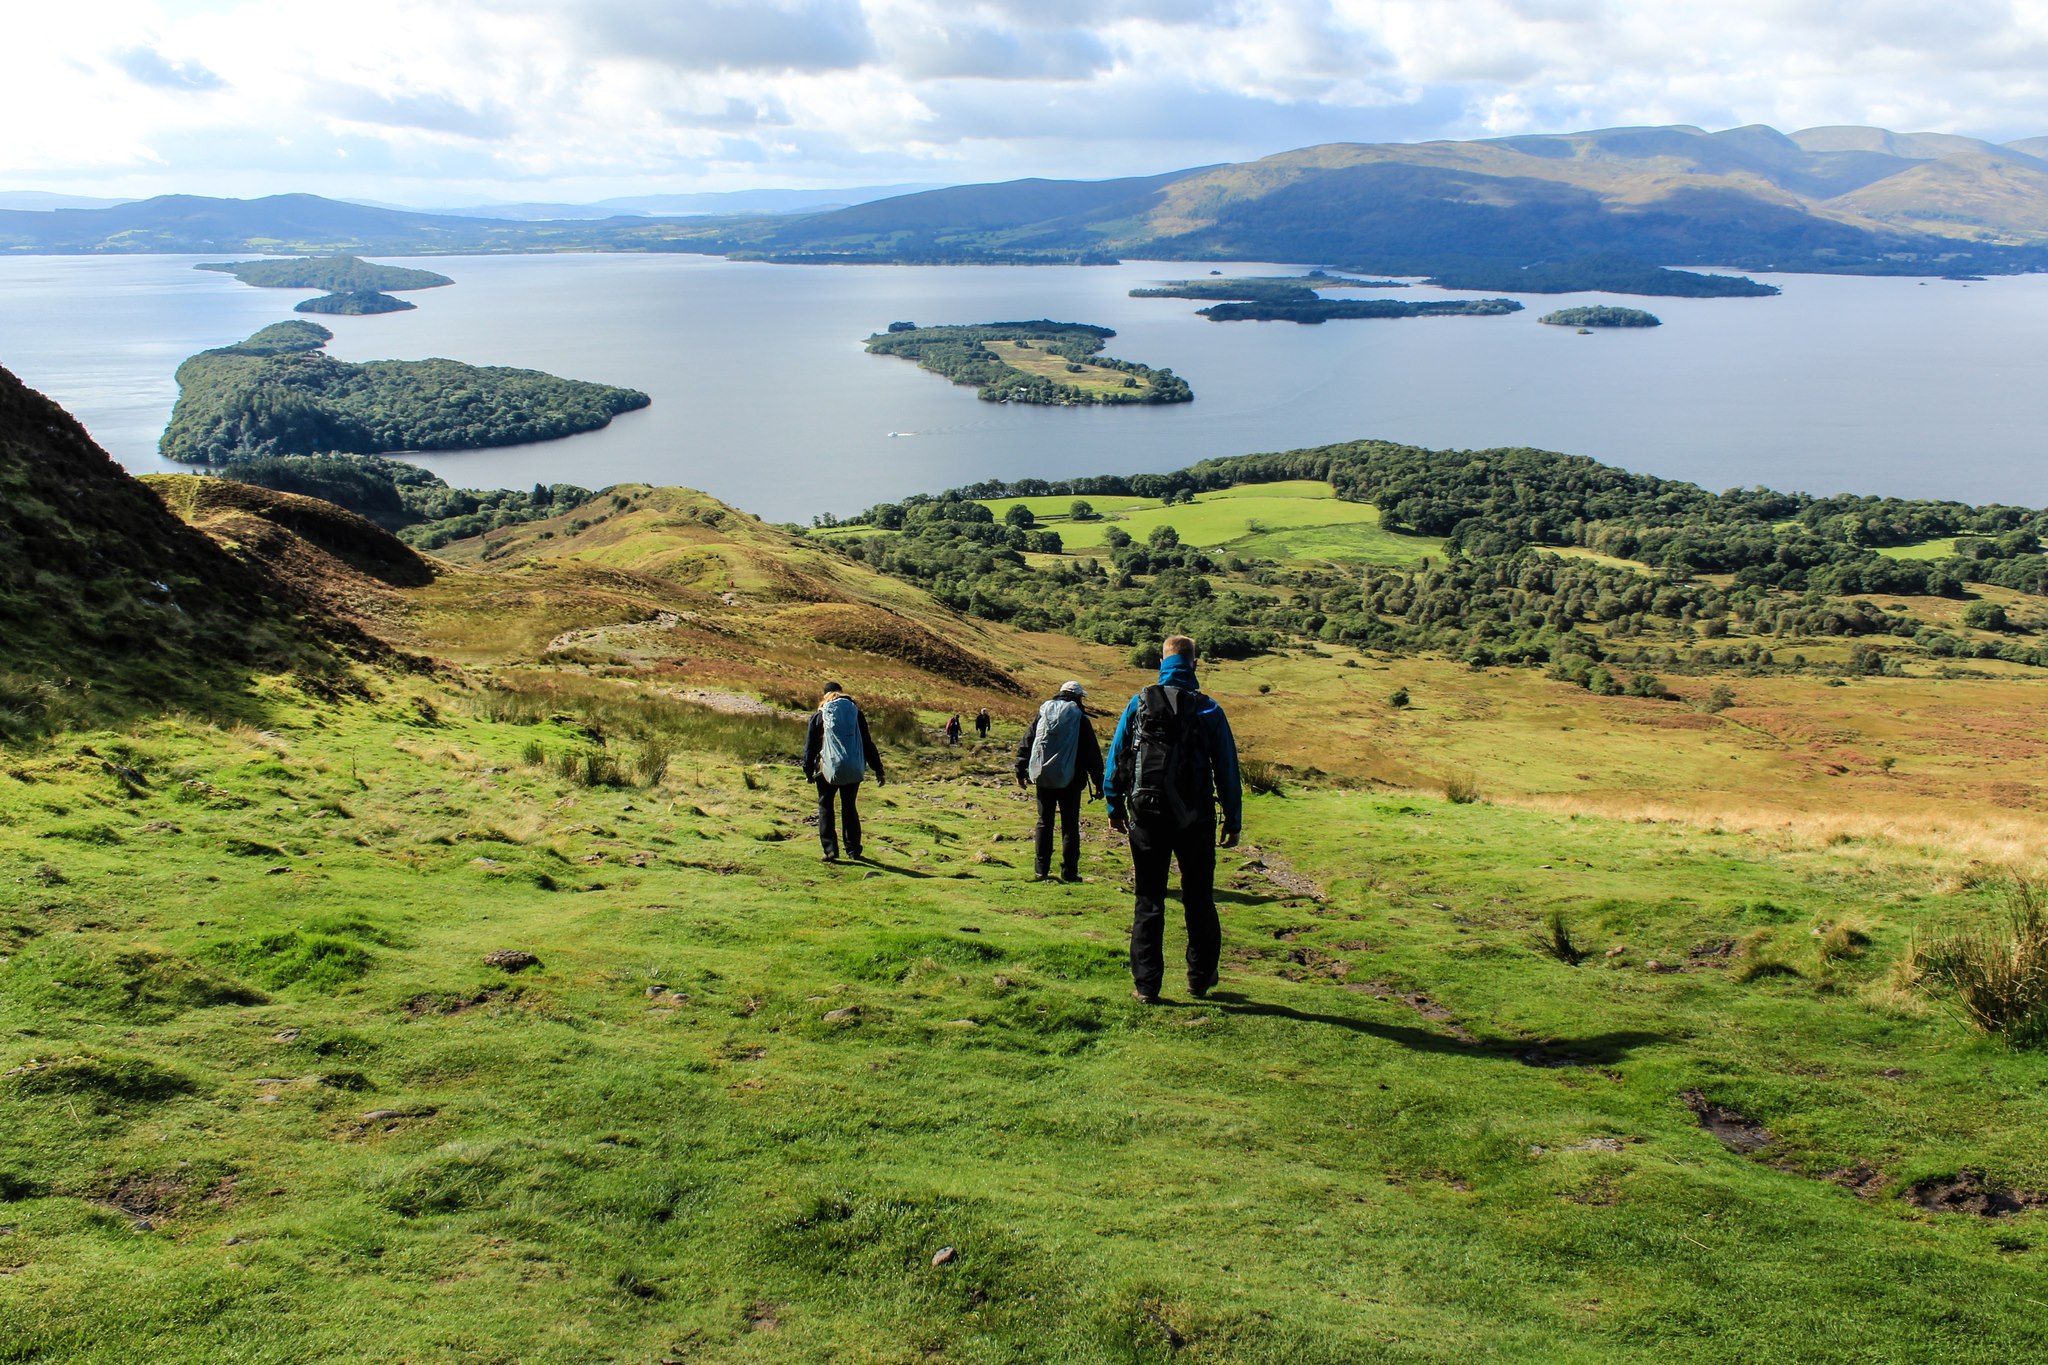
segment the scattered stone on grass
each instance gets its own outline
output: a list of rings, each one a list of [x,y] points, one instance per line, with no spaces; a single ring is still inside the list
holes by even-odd
[[[1742,1154],[1751,1154],[1771,1145],[1775,1140],[1774,1135],[1759,1122],[1707,1100],[1699,1090],[1688,1090],[1679,1097],[1697,1116],[1701,1125],[1730,1150]]]
[[[829,1011],[822,1016],[824,1022],[830,1023],[851,1022],[856,1021],[862,1017],[862,1008],[856,1005],[839,1008]]]
[[[1952,1176],[1927,1178],[1913,1184],[1903,1193],[1907,1201],[1926,1211],[1966,1213],[1986,1218],[2002,1217],[2027,1209],[2048,1208],[2048,1193],[1993,1187],[1981,1170],[1966,1168]]]
[[[1627,951],[1625,946],[1620,944],[1614,944],[1605,951],[1604,956],[1610,958],[1618,957]]]
[[[535,954],[523,950],[501,949],[486,953],[483,958],[484,964],[510,973],[516,973],[540,965],[540,961]]]
[[[957,1258],[957,1250],[952,1246],[947,1246],[942,1248],[933,1255],[931,1263],[934,1267],[942,1266],[950,1263]]]

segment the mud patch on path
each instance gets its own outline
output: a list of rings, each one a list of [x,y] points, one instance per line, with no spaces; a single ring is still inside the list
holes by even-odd
[[[1319,903],[1326,901],[1326,893],[1314,880],[1296,871],[1284,859],[1257,846],[1247,846],[1243,851],[1247,855],[1242,870],[1262,877],[1286,895],[1305,897]]]
[[[1982,1171],[1965,1169],[1952,1176],[1926,1178],[1908,1187],[1903,1196],[1910,1203],[1929,1212],[1965,1213],[1987,1218],[2002,1217],[2028,1209],[2048,1208],[2048,1193],[2000,1188],[1990,1185]]]
[[[1775,1142],[1775,1136],[1761,1123],[1707,1100],[1698,1089],[1681,1093],[1680,1097],[1699,1119],[1700,1125],[1730,1150],[1744,1155],[1756,1153]]]

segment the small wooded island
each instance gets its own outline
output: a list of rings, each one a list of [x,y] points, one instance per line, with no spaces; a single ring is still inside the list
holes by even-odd
[[[293,311],[337,315],[370,315],[415,309],[416,304],[391,297],[391,292],[449,286],[455,281],[433,271],[372,263],[350,255],[330,256],[199,264],[197,269],[231,274],[243,283],[262,288],[317,289],[329,291],[325,296],[300,302]]]
[[[1035,321],[926,327],[900,321],[866,340],[869,353],[904,357],[959,384],[976,387],[982,401],[1067,406],[1094,404],[1158,404],[1188,402],[1194,397],[1188,384],[1170,371],[1097,354],[1115,330],[1099,326],[1039,320]]]
[[[617,414],[649,406],[650,398],[637,390],[561,378],[528,369],[474,366],[447,359],[345,363],[323,353],[333,333],[313,322],[289,321],[268,325],[239,344],[198,353],[178,367],[179,398],[158,447],[164,458],[184,463],[223,464],[271,456],[487,448],[556,438],[604,427]]]
[[[1555,326],[1581,328],[1647,328],[1661,326],[1661,319],[1646,311],[1623,307],[1599,305],[1576,307],[1556,310],[1539,318],[1540,323]]]
[[[373,289],[332,293],[300,302],[294,308],[295,312],[337,315],[370,315],[415,309],[416,304]]]

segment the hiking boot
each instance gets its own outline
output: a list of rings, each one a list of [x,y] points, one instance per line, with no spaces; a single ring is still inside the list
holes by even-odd
[[[1160,996],[1155,993],[1147,993],[1138,989],[1134,989],[1131,996],[1136,1002],[1146,1005],[1156,1005],[1160,1003]]]
[[[1199,983],[1191,978],[1188,984],[1190,993],[1197,998],[1205,998],[1212,989],[1218,984],[1220,978],[1218,973],[1211,973],[1207,978]]]
[[[862,849],[858,847],[854,847],[849,850],[847,855],[850,860],[858,861],[863,860],[864,855]]]
[[[838,861],[838,854],[834,851],[826,851],[821,854],[821,861],[828,863],[834,863]]]

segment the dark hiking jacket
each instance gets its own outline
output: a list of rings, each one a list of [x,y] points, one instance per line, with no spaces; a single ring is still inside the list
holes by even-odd
[[[1242,795],[1237,752],[1233,734],[1221,707],[1205,696],[1205,708],[1197,714],[1197,732],[1207,744],[1210,772],[1225,831],[1241,831]],[[1110,746],[1104,787],[1110,817],[1124,817],[1128,793],[1118,789],[1118,767],[1125,745],[1135,743],[1134,727],[1143,693],[1134,694],[1118,721]],[[1159,685],[1191,690],[1199,690],[1194,665],[1181,656],[1170,656],[1160,664]]]
[[[1099,790],[1104,784],[1104,761],[1099,742],[1084,710],[1077,742],[1074,775],[1066,790],[1086,783]],[[1035,711],[1016,750],[1015,776],[1020,783],[1029,781],[1029,763],[1039,721]]]
[[[824,730],[821,711],[814,711],[810,716],[803,755],[803,770],[807,778],[818,781]],[[867,767],[873,771],[878,781],[885,781],[882,760],[872,739],[864,712],[860,712],[856,704],[860,738]]]

